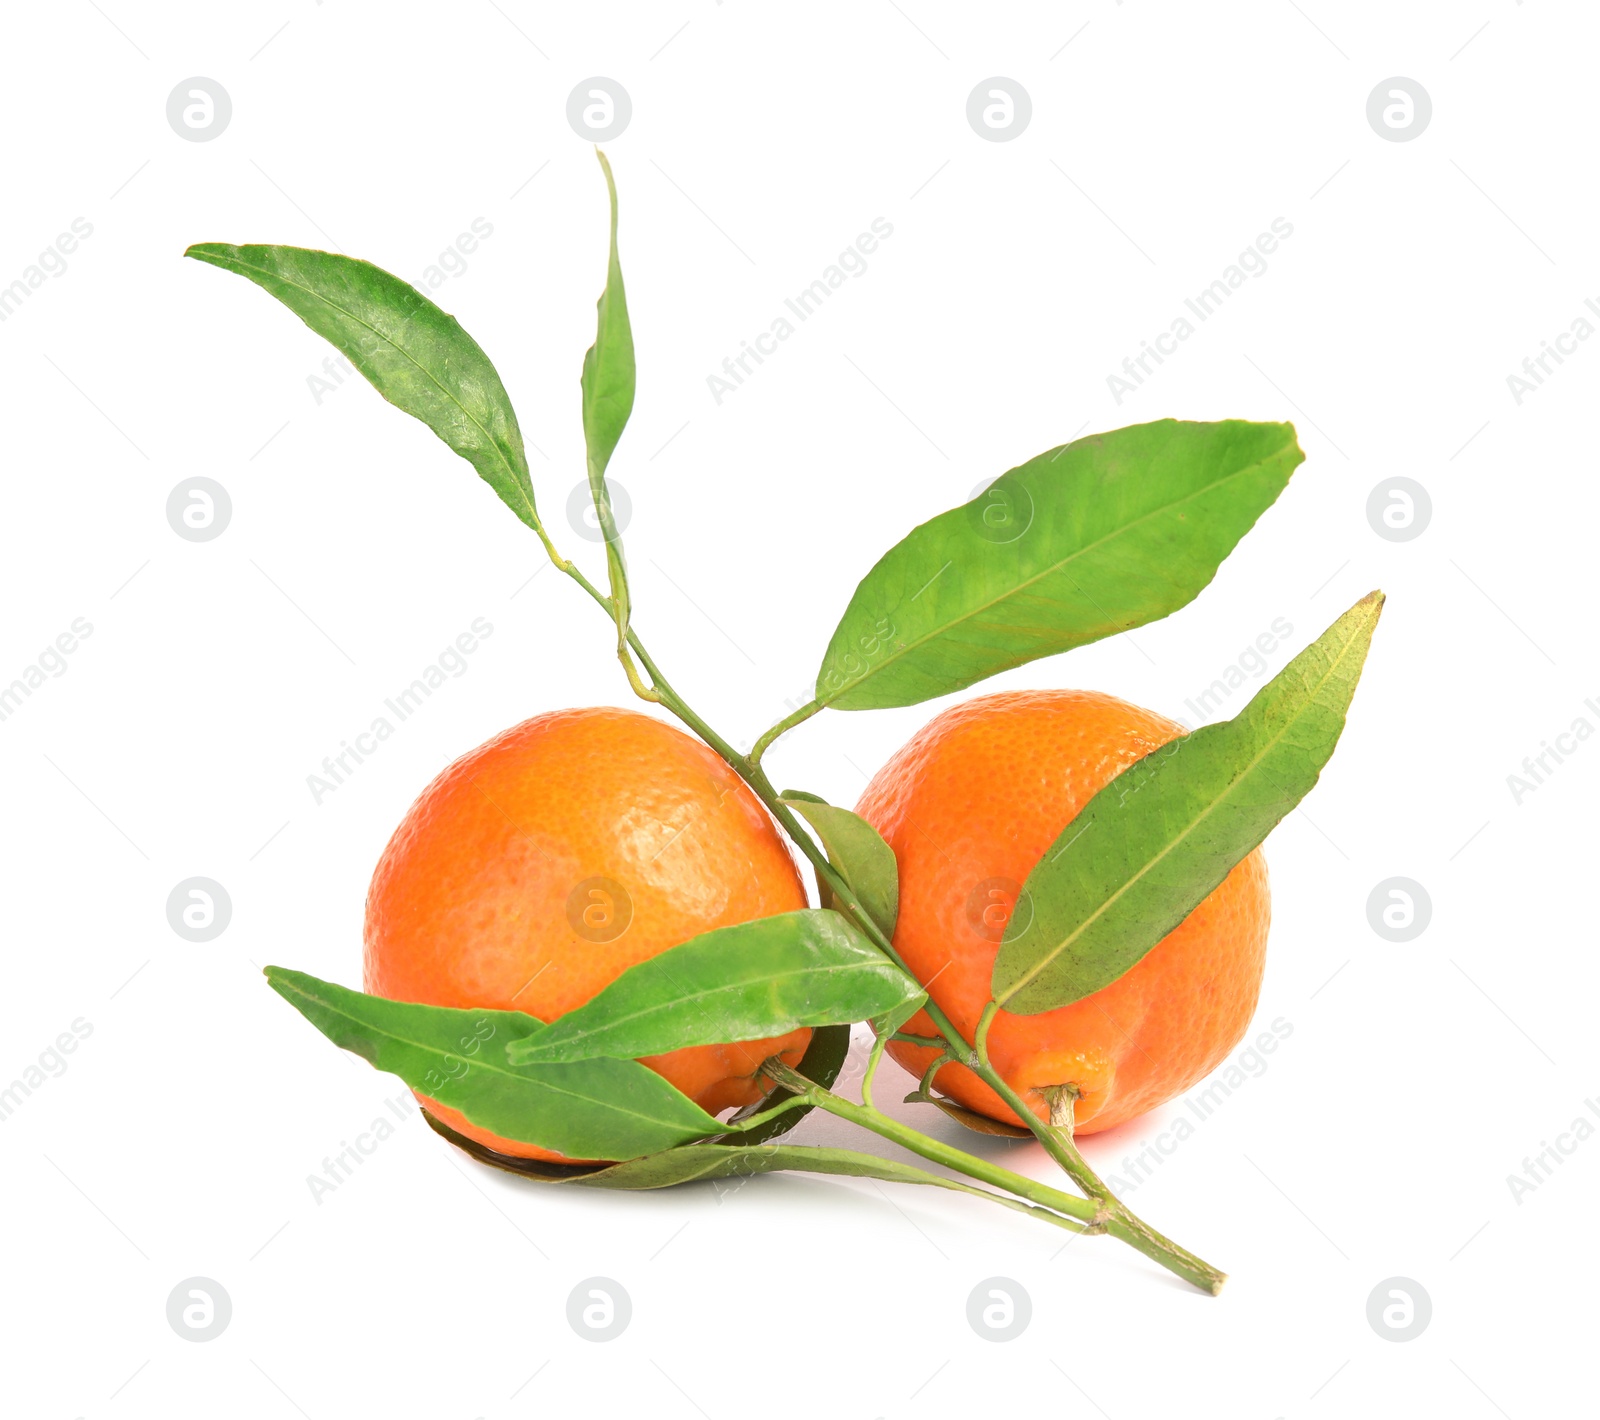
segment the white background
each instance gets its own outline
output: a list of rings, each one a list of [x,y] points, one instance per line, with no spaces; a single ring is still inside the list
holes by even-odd
[[[712,5],[147,5],[109,0],[7,11],[5,284],[80,216],[94,233],[0,328],[7,429],[0,680],[9,683],[79,616],[94,632],[0,730],[8,970],[0,1005],[3,1084],[81,1016],[93,1034],[3,1122],[5,1410],[25,1417],[703,1415],[886,1417],[1004,1411],[1074,1416],[1536,1416],[1586,1406],[1576,1358],[1592,1342],[1596,1141],[1517,1202],[1507,1180],[1600,1096],[1592,894],[1594,739],[1517,804],[1506,778],[1600,695],[1592,633],[1595,341],[1518,405],[1505,379],[1598,296],[1593,16],[1579,4],[1177,3]],[[358,381],[313,399],[326,346],[247,282],[179,258],[193,240],[337,245],[413,280],[478,217],[494,232],[435,296],[491,353],[517,403],[545,516],[569,549],[565,499],[582,475],[577,376],[603,274],[604,185],[565,99],[595,74],[628,89],[633,122],[611,143],[640,368],[638,407],[612,469],[629,494],[637,624],[681,690],[733,738],[749,739],[804,693],[854,581],[895,538],[1003,470],[1076,434],[1158,417],[1294,419],[1309,460],[1198,602],[1166,621],[994,683],[1101,688],[1175,716],[1279,616],[1295,628],[1272,670],[1374,585],[1390,599],[1341,748],[1318,790],[1269,840],[1275,926],[1258,1024],[1291,1023],[1283,1048],[1129,1196],[1138,1211],[1233,1274],[1221,1299],[1202,1298],[1111,1240],[1074,1243],[974,1201],[798,1175],[639,1196],[544,1190],[467,1162],[411,1118],[337,1192],[314,1203],[306,1182],[401,1086],[333,1050],[261,982],[269,960],[357,983],[364,885],[391,828],[438,768],[509,724],[555,706],[628,702],[596,609],[541,565],[538,545],[465,465]],[[775,777],[843,803],[938,705],[813,720],[771,755]],[[450,684],[320,806],[305,779],[478,616],[495,630]],[[879,216],[895,228],[868,267],[719,407],[706,379]],[[1294,226],[1268,267],[1120,406],[1106,380],[1277,217]],[[195,874],[226,885],[234,919],[215,942],[190,944],[167,925],[167,893]],[[613,1343],[580,1340],[565,1320],[570,1289],[597,1274],[627,1288],[634,1319]],[[995,74],[1029,90],[1034,117],[1014,142],[983,142],[965,120],[967,94]],[[234,116],[214,142],[182,142],[165,120],[167,94],[190,75],[222,84]],[[1424,85],[1434,118],[1414,142],[1384,142],[1366,122],[1368,92],[1391,75]],[[199,475],[229,490],[233,521],[214,542],[183,541],[165,520],[168,492]],[[1424,884],[1434,911],[1419,939],[1395,945],[1368,926],[1367,895],[1392,875]],[[1400,474],[1430,491],[1433,520],[1414,541],[1387,542],[1367,522],[1368,493]],[[1032,1295],[1032,1326],[1001,1346],[968,1327],[967,1293],[995,1275]],[[166,1296],[197,1274],[228,1291],[232,1324],[205,1345],[175,1335]],[[1367,1323],[1368,1293],[1398,1275],[1432,1297],[1429,1329],[1397,1345]],[[1181,1117],[1178,1101],[1087,1146],[1110,1172]],[[1031,1145],[996,1153],[1048,1178]]]

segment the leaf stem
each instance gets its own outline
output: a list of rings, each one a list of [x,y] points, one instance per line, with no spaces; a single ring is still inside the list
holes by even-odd
[[[1220,1290],[1226,1275],[1149,1227],[1111,1193],[1079,1152],[1069,1133],[1039,1118],[987,1059],[987,1031],[999,1009],[992,1001],[980,1023],[981,1051],[967,1041],[930,995],[924,1008],[943,1038],[951,1059],[970,1068],[1002,1097],[1050,1155],[1090,1198],[1076,1199],[935,1141],[863,1105],[854,1105],[792,1072],[795,1081],[812,1095],[812,1104],[851,1119],[841,1109],[860,1113],[855,1121],[913,1151],[1037,1201],[1045,1195],[1062,1202],[1045,1205],[1091,1221],[1214,1296]],[[636,693],[667,708],[723,758],[757,795],[827,884],[834,900],[889,960],[915,981],[916,977],[858,899],[856,893],[782,799],[759,763],[759,755],[783,730],[820,710],[814,701],[763,735],[749,756],[740,754],[681,698],[656,665],[630,623],[620,655]],[[573,564],[557,562],[612,619],[614,607]],[[651,679],[645,687],[624,653],[630,648]],[[968,1163],[986,1171],[974,1175]]]
[[[987,1200],[1012,1210],[1034,1217],[1075,1234],[1083,1235],[1094,1231],[1092,1227],[1074,1220],[1050,1208],[1027,1202],[1022,1199],[995,1192],[907,1165],[898,1165],[899,1181],[921,1185],[934,1186]],[[870,1155],[855,1155],[853,1151],[843,1150],[841,1154],[860,1158],[864,1162],[881,1166],[881,1161]],[[870,1172],[863,1176],[872,1177]]]
[[[818,713],[822,707],[816,699],[812,699],[788,716],[776,723],[759,737],[749,755],[749,763],[753,766],[758,766],[766,750],[783,734]]]
[[[939,1070],[950,1061],[950,1055],[942,1049],[940,1054],[931,1062],[921,1078],[914,1096],[907,1096],[926,1102],[931,1100],[934,1080]]]
[[[770,1108],[737,1120],[730,1119],[724,1122],[718,1136],[746,1132],[778,1116],[807,1104],[806,1100],[799,1096],[791,1095],[781,1102]]]
[[[981,1015],[974,1042],[980,1076],[1000,1095],[1022,1122],[1029,1127],[1049,1154],[1089,1196],[1116,1202],[1110,1190],[1098,1176],[1077,1148],[1070,1127],[1063,1131],[1053,1123],[1040,1120],[1038,1116],[992,1065],[987,1046],[989,1030],[1001,1007],[991,1000]]]
[[[926,1159],[1027,1200],[1041,1208],[1076,1219],[1082,1233],[1105,1233],[1118,1238],[1201,1290],[1216,1296],[1227,1276],[1134,1220],[1119,1204],[1107,1199],[1090,1200],[1070,1195],[926,1136],[867,1106],[855,1104],[810,1081],[775,1057],[763,1066],[763,1072],[787,1088],[801,1094],[813,1105],[879,1135]]]
[[[768,1078],[801,1095],[814,1106],[873,1132],[924,1158],[1057,1211],[1093,1227],[1103,1221],[1098,1204],[1086,1199],[1069,1195],[925,1135],[866,1105],[857,1104],[812,1082],[774,1056],[761,1067]]]
[[[871,1095],[876,1072],[881,1062],[889,1037],[889,1032],[880,1032],[875,1034],[873,1043],[864,1072],[861,1087],[862,1104],[869,1109],[876,1109]]]

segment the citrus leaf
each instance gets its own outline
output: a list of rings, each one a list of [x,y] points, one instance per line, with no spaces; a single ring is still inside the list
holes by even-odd
[[[507,1043],[540,1027],[538,1019],[519,1012],[457,1009],[397,1002],[357,992],[273,965],[264,972],[272,987],[336,1044],[361,1056],[376,1068],[398,1075],[406,1084],[494,1133],[580,1158],[628,1159],[718,1132],[719,1123],[653,1070],[632,1060],[597,1060],[558,1065],[511,1065],[506,1060]]]
[[[1086,438],[1048,452],[1004,474],[970,502],[921,524],[882,558],[859,584],[827,648],[817,679],[817,703],[846,711],[905,706],[958,690],[998,672],[1145,624],[1185,606],[1211,581],[1220,563],[1278,495],[1302,457],[1292,425],[1234,421],[1199,423],[1164,420]]]
[[[849,1025],[838,1024],[814,1028],[809,1046],[796,1068],[798,1073],[829,1090],[837,1080],[849,1051],[851,1034]],[[762,1143],[788,1133],[814,1106],[807,1104],[797,1106],[746,1131],[721,1136],[717,1142]],[[727,1122],[734,1125],[777,1105],[792,1094],[785,1086],[775,1085],[761,1100],[738,1111]]]
[[[854,812],[828,804],[807,794],[787,790],[781,800],[815,830],[833,867],[844,877],[873,921],[887,938],[893,936],[898,910],[898,866],[892,849],[869,823]]]
[[[1025,1139],[1034,1137],[1030,1129],[999,1121],[965,1107],[946,1097],[932,1094],[926,1096],[915,1092],[906,1097],[906,1102],[923,1102],[933,1104],[949,1117],[974,1132],[994,1137]]]
[[[537,531],[540,527],[522,436],[508,394],[487,355],[456,321],[409,284],[366,261],[317,250],[286,246],[203,243],[190,246],[184,255],[245,277],[269,292],[339,350],[386,400],[424,423],[455,452],[468,461],[521,520]]]
[[[898,1031],[927,1004],[927,992],[923,990],[891,1010],[871,1018],[869,1024],[876,1036],[891,1036]]]
[[[1339,738],[1384,601],[1376,591],[1355,605],[1263,687],[1238,716],[1173,740],[1130,766],[1090,800],[1033,869],[1021,890],[1032,911],[1012,913],[991,977],[995,1002],[1016,1013],[1035,1014],[1078,1001],[1118,979],[1180,923],[1315,785]]]
[[[848,1150],[813,1146],[765,1144],[750,1145],[690,1144],[610,1166],[565,1166],[500,1154],[462,1136],[424,1111],[425,1119],[435,1131],[480,1161],[543,1182],[616,1190],[649,1190],[699,1181],[741,1177],[782,1170],[876,1178],[887,1181],[945,1186],[949,1183],[916,1167]]]
[[[585,354],[582,371],[582,419],[586,445],[588,478],[594,506],[606,546],[610,587],[617,609],[618,631],[625,630],[628,621],[626,573],[605,472],[631,414],[636,392],[635,353],[617,244],[618,200],[614,177],[605,155],[596,150],[607,184],[610,203],[610,242],[606,285],[597,304],[597,328],[595,342]]]
[[[884,1012],[921,991],[916,982],[889,961],[842,915],[825,909],[804,909],[713,930],[630,967],[586,1004],[563,1015],[539,1033],[510,1043],[506,1058],[518,1064],[652,1055],[694,1045],[766,1039],[801,1027],[853,1022]]]

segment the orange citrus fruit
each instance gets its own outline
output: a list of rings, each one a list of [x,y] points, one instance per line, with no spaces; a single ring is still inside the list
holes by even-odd
[[[633,711],[598,708],[550,712],[513,727],[452,764],[429,785],[397,828],[376,869],[365,907],[365,989],[389,999],[451,1007],[524,1011],[547,1022],[588,1001],[627,968],[709,930],[805,907],[805,892],[785,844],[760,802],[712,750],[671,726]],[[775,1039],[689,1047],[643,1060],[711,1114],[760,1099],[759,1066],[774,1053],[798,1064],[812,1033],[802,1028]],[[456,1132],[507,1155],[561,1161],[561,1154],[494,1135],[418,1092],[423,1107]]]
[[[1097,692],[1046,690],[994,694],[967,701],[932,720],[877,773],[857,807],[894,849],[900,868],[900,905],[894,943],[902,958],[969,1042],[991,997],[990,976],[1004,928],[1028,873],[1090,798],[1123,769],[1185,731],[1162,716]],[[1075,1122],[1082,1133],[1108,1129],[1171,1099],[1214,1069],[1244,1034],[1256,1005],[1264,964],[1270,901],[1266,868],[1259,849],[1248,855],[1188,917],[1122,977],[1081,1001],[1033,1016],[999,1011],[988,1033],[989,1058],[1000,1075],[1042,1119],[1050,1116],[1044,1090],[1061,1084],[1078,1087]],[[971,1109],[1011,1124],[1021,1122],[1000,1096],[967,1067],[950,1062],[937,1072],[936,1089]],[[887,1050],[907,1070],[920,1077],[938,1056],[934,1049],[897,1042]],[[911,1034],[936,1034],[924,1012],[902,1029]]]

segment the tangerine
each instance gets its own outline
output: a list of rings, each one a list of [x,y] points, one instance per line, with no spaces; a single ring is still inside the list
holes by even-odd
[[[397,1000],[450,1007],[524,1011],[547,1022],[585,1003],[626,969],[704,932],[808,905],[796,867],[776,827],[752,792],[711,749],[668,724],[627,709],[593,708],[555,711],[514,726],[450,765],[422,792],[389,841],[374,874],[366,902],[364,972],[366,992]],[[797,1065],[812,1035],[805,1027],[774,1039],[688,1047],[642,1060],[711,1114],[753,1102],[765,1092],[756,1071],[774,1053]],[[455,1131],[503,1154],[576,1163],[539,1146],[502,1138],[416,1091],[420,1104]]]
[[[991,997],[991,973],[1004,929],[1030,871],[1094,794],[1126,767],[1185,731],[1171,720],[1102,693],[1068,690],[1035,690],[984,695],[937,716],[885,764],[868,786],[856,809],[887,840],[899,860],[900,906],[893,943],[902,958],[969,1042]],[[1245,1033],[1256,1006],[1264,965],[1271,902],[1266,867],[1259,848],[1248,855],[1188,917],[1120,978],[1084,999],[1037,1015],[997,1012],[986,1041],[995,1070],[1043,1120],[1050,1118],[1046,1091],[1062,1084],[1076,1086],[1075,1127],[1085,1133],[1109,1129],[1179,1094],[1214,1069]],[[947,1063],[936,1074],[935,1088],[970,1109],[1011,1124],[1022,1123],[1000,1095],[963,1064]],[[887,1051],[913,1075],[922,1075],[939,1055],[934,1048],[893,1041]],[[911,1034],[937,1034],[925,1011],[901,1029]]]

